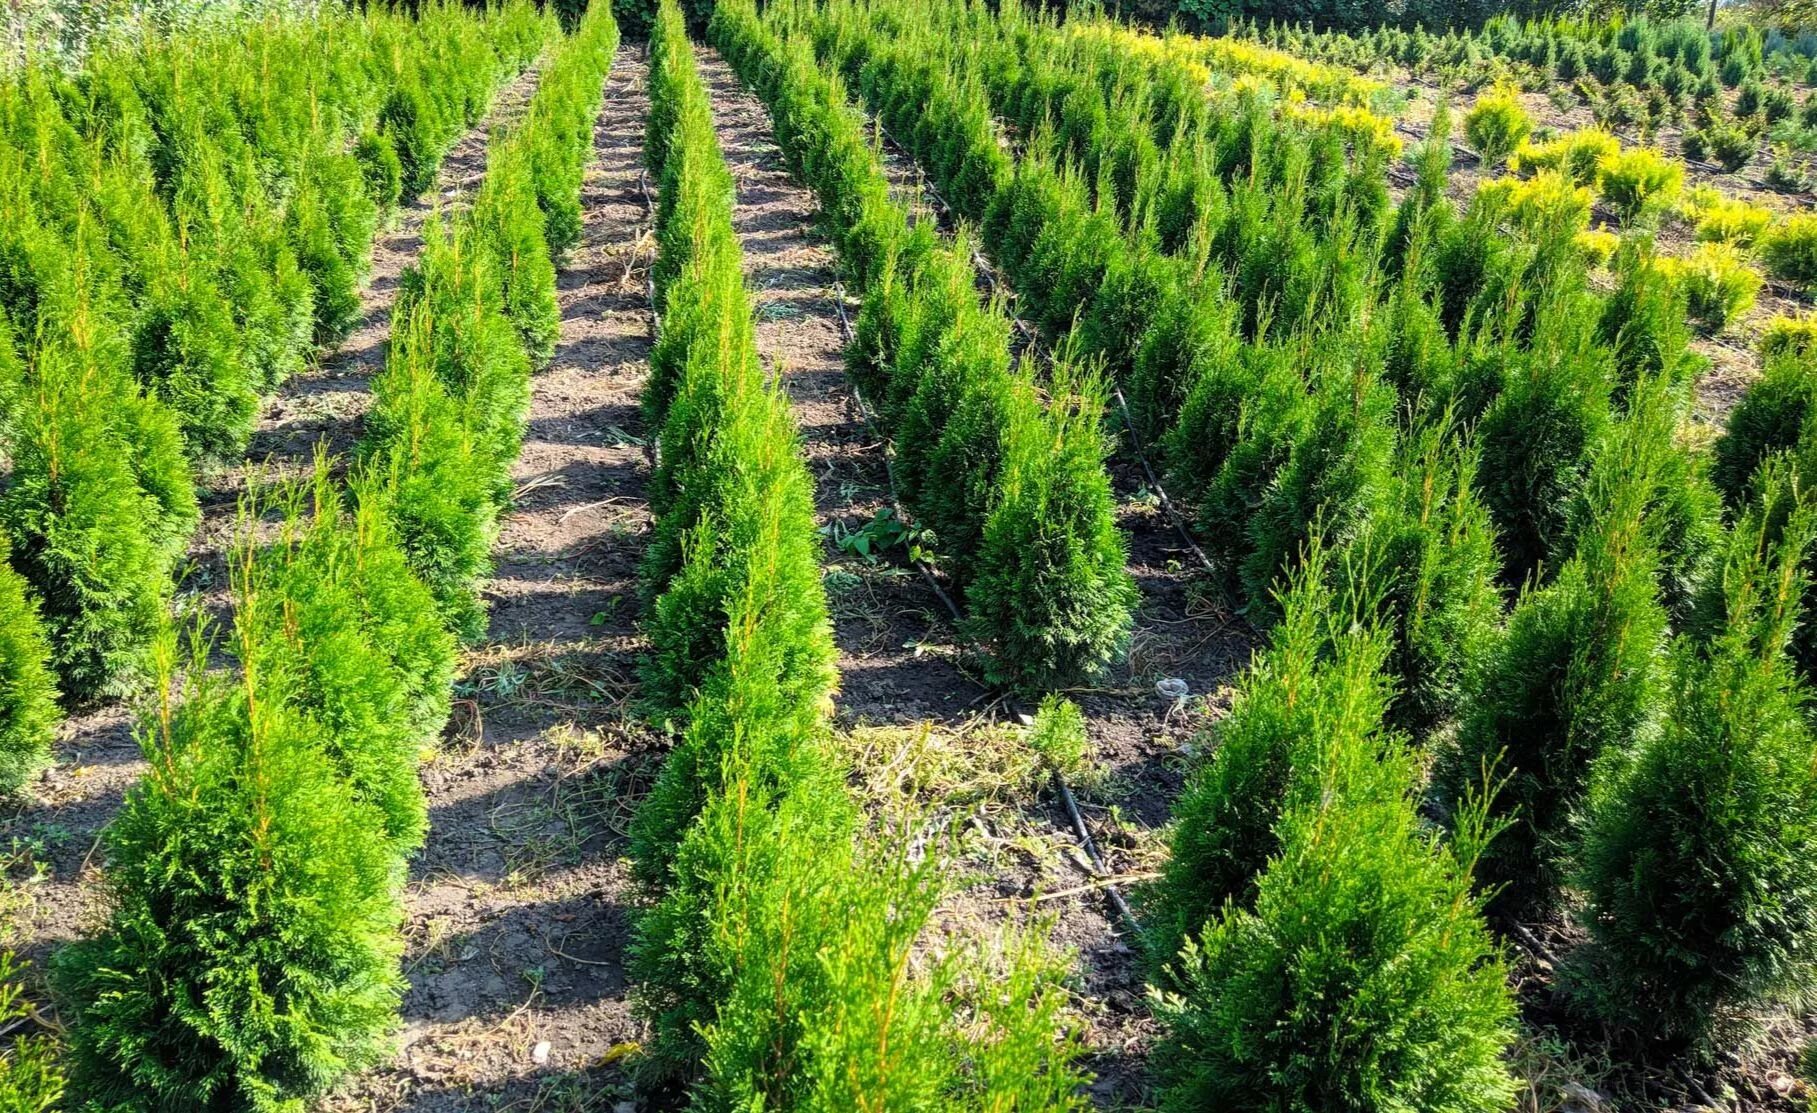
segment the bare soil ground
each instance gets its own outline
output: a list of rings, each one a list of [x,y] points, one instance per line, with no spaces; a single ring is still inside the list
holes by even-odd
[[[976,943],[1012,921],[1046,923],[1051,942],[1076,956],[1076,1002],[1097,1080],[1092,1097],[1104,1109],[1141,1103],[1149,1090],[1144,1058],[1155,1031],[1144,1004],[1138,957],[1014,726],[1016,709],[987,689],[968,668],[946,607],[896,550],[873,562],[837,546],[835,527],[856,531],[891,502],[885,452],[845,378],[837,258],[819,229],[812,193],[791,180],[776,149],[766,111],[717,56],[702,50],[702,72],[714,101],[716,127],[738,186],[734,217],[757,310],[759,349],[789,390],[816,483],[843,682],[837,719],[847,738],[861,790],[880,796],[912,776],[921,778],[932,821],[954,831],[961,875],[936,919],[941,936]],[[1095,688],[1069,693],[1087,713],[1096,774],[1078,789],[1083,815],[1114,876],[1137,880],[1155,863],[1160,831],[1179,780],[1175,756],[1218,701],[1208,700],[1247,658],[1250,641],[1240,621],[1196,590],[1191,558],[1142,483],[1136,462],[1120,460],[1113,466],[1121,524],[1130,538],[1130,566],[1143,594],[1129,655]],[[914,198],[922,187],[912,163],[893,154],[887,161],[899,194]],[[1155,683],[1164,678],[1185,679],[1192,697],[1184,707],[1157,693]]]

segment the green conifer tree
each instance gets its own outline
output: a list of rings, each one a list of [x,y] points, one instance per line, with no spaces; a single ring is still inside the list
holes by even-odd
[[[292,1109],[380,1057],[400,999],[397,867],[376,808],[360,801],[323,754],[321,732],[266,689],[256,672],[237,678],[209,677],[202,645],[187,664],[186,692],[174,692],[175,635],[165,635],[159,655],[160,698],[141,731],[150,771],[132,791],[107,832],[109,919],[100,933],[57,954],[54,982],[71,1018],[72,1089],[100,1109]]]
[[[1809,547],[1817,533],[1817,516],[1795,491],[1789,468],[1772,465],[1763,472],[1762,500],[1738,521],[1722,573],[1720,619],[1708,641],[1682,639],[1672,653],[1669,714],[1659,737],[1627,761],[1609,761],[1598,772],[1588,806],[1580,879],[1590,902],[1584,918],[1594,942],[1572,969],[1574,996],[1598,1016],[1706,1055],[1714,1052],[1747,1028],[1761,1008],[1810,989],[1811,956],[1817,951],[1817,753],[1803,709],[1804,693],[1784,652],[1799,613]]]
[[[1044,407],[1032,383],[1020,379],[1009,401],[998,494],[991,502],[975,573],[966,591],[967,635],[992,648],[987,672],[995,681],[1028,688],[1051,688],[1092,676],[1123,650],[1138,597],[1127,569],[1124,541],[1115,524],[1113,500],[1103,462],[1107,446],[1101,430],[1104,386],[1097,373],[1056,361],[1049,382],[1050,400]]]

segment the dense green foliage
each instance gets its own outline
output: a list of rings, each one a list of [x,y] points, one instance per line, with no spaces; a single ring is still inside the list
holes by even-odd
[[[1808,990],[1817,935],[1817,753],[1804,712],[1804,695],[1785,652],[1808,582],[1804,569],[1817,521],[1786,466],[1764,469],[1756,498],[1733,532],[1708,640],[1684,639],[1671,656],[1668,700],[1672,709],[1656,739],[1627,761],[1607,760],[1591,794],[1581,865],[1593,943],[1579,963],[1574,987],[1594,1012],[1619,1024],[1711,1053],[1764,1006]]]
[[[1280,849],[1257,880],[1253,908],[1227,905],[1177,960],[1178,993],[1160,993],[1156,1003],[1167,1032],[1154,1058],[1167,1087],[1162,1108],[1180,1112],[1243,1105],[1274,1110],[1407,1108],[1444,1113],[1503,1110],[1517,1088],[1502,1057],[1513,1037],[1513,1004],[1504,968],[1471,892],[1470,866],[1482,837],[1457,833],[1444,845],[1420,822],[1404,750],[1354,722],[1336,733],[1305,738],[1316,786],[1277,825]]]
[[[466,639],[481,635],[486,617],[477,584],[489,570],[498,517],[512,493],[511,468],[520,446],[532,367],[550,358],[558,325],[554,260],[573,233],[569,225],[552,228],[547,213],[571,212],[578,201],[579,177],[618,33],[608,11],[591,8],[563,50],[551,60],[522,119],[490,137],[486,176],[469,207],[448,225],[436,221],[425,229],[423,255],[403,279],[384,370],[373,380],[373,403],[358,450],[361,495],[379,503],[414,571],[429,587],[453,629]],[[576,191],[573,200],[557,196],[563,188]]]
[[[1030,690],[1065,685],[1091,676],[1121,651],[1135,597],[1113,511],[1100,428],[1106,393],[1101,377],[1061,353],[1041,380],[1011,369],[1010,325],[999,305],[980,301],[966,240],[945,241],[891,200],[887,179],[839,85],[828,80],[797,47],[776,47],[774,61],[754,56],[743,34],[726,49],[769,103],[792,168],[817,194],[825,223],[863,300],[847,366],[893,442],[896,489],[960,591],[967,633],[989,651],[987,674],[993,681]]]
[[[58,953],[58,991],[72,1006],[73,1089],[97,1109],[277,1109],[322,1092],[345,1072],[378,1060],[401,994],[398,860],[378,833],[385,821],[377,805],[362,800],[324,756],[322,731],[288,702],[268,695],[251,644],[242,640],[243,678],[210,678],[198,643],[185,686],[149,716],[140,733],[151,770],[131,794],[107,832],[110,919],[102,934]],[[243,595],[238,639],[252,638],[262,600]],[[175,635],[163,642],[160,690],[174,688]]]
[[[1486,164],[1492,167],[1504,162],[1520,145],[1531,129],[1531,120],[1515,95],[1508,90],[1496,90],[1479,98],[1464,117],[1464,134],[1470,145],[1481,157]]]
[[[3,430],[13,481],[0,499],[0,525],[11,544],[12,561],[38,595],[62,692],[72,702],[130,689],[146,677],[144,655],[196,516],[190,466],[195,461],[234,459],[247,444],[259,398],[350,325],[359,307],[358,287],[382,207],[397,200],[391,156],[412,143],[384,120],[384,102],[405,85],[416,89],[446,135],[440,147],[412,155],[432,173],[446,142],[475,120],[493,88],[532,59],[547,28],[529,4],[519,2],[487,15],[434,6],[415,19],[394,14],[334,14],[227,25],[194,35],[148,38],[95,54],[79,74],[27,68],[0,85],[1,270],[8,419]]]
[[[50,645],[35,600],[23,578],[10,567],[0,563],[0,793],[13,794],[48,761],[53,733],[59,717],[55,679],[50,667]]]
[[[1195,769],[1172,810],[1177,824],[1164,878],[1150,889],[1145,909],[1147,955],[1159,982],[1172,983],[1183,947],[1229,903],[1242,909],[1253,905],[1257,875],[1281,850],[1276,828],[1283,813],[1316,790],[1317,762],[1309,749],[1344,731],[1369,733],[1381,722],[1389,695],[1381,672],[1386,646],[1376,633],[1356,625],[1354,607],[1342,605],[1324,585],[1322,557],[1282,600],[1283,616],[1267,649],[1251,663],[1229,714],[1216,725],[1210,758]]]
[[[1215,53],[1133,37],[1087,14],[1061,19],[1007,4],[774,5],[769,22],[841,74],[977,235],[1022,316],[1076,360],[1097,358],[1129,404],[1135,440],[1165,459],[1172,496],[1196,510],[1201,539],[1250,617],[1279,622],[1230,718],[1195,747],[1167,876],[1149,896],[1154,965],[1174,999],[1171,1098],[1182,1106],[1286,1091],[1282,1106],[1356,1103],[1385,1091],[1369,1070],[1300,1075],[1288,1064],[1316,1061],[1304,1029],[1262,1049],[1231,1033],[1292,1030],[1262,1015],[1317,931],[1404,942],[1435,979],[1396,983],[1457,1011],[1458,1092],[1409,1099],[1443,1108],[1491,1108],[1507,1097],[1494,1057],[1508,1036],[1506,991],[1472,975],[1486,948],[1476,901],[1489,900],[1503,925],[1558,914],[1584,891],[1587,811],[1605,774],[1657,751],[1682,641],[1709,637],[1725,529],[1706,459],[1677,436],[1698,367],[1686,320],[1719,329],[1747,298],[1723,249],[1670,265],[1636,232],[1612,260],[1614,289],[1590,282],[1578,232],[1587,209],[1562,176],[1540,202],[1487,192],[1460,210],[1444,197],[1444,128],[1416,154],[1417,187],[1396,207],[1379,188],[1387,151],[1340,129],[1341,113],[1281,111],[1254,88],[1206,86],[1185,57],[1216,69]],[[1417,820],[1418,771],[1404,764],[1379,795],[1332,793],[1365,836],[1308,828],[1290,845],[1296,786],[1328,772],[1304,754],[1339,732],[1306,726],[1356,653],[1296,628],[1295,601],[1317,590],[1377,640],[1347,691],[1378,693],[1357,751],[1398,762],[1382,718],[1435,750],[1432,809],[1449,827],[1449,844],[1434,844]],[[853,154],[822,141],[807,173],[860,276],[873,258],[926,258],[936,240],[921,231],[882,237]],[[887,271],[858,319],[854,377],[912,432],[926,419],[909,392],[892,392],[884,352],[916,349],[910,290]],[[1762,396],[1724,444],[1714,479],[1735,507],[1765,454],[1805,445],[1802,386],[1777,369],[1783,402]],[[1679,190],[1670,162],[1646,150],[1597,161],[1608,201],[1633,225],[1652,222]],[[964,270],[943,267],[930,299],[941,321],[964,313]],[[1360,878],[1358,892],[1420,893],[1411,906],[1352,908],[1341,894]],[[1721,941],[1686,936],[1687,964],[1725,970]],[[1722,839],[1706,830],[1678,838],[1684,854],[1720,861]],[[1374,856],[1404,837],[1424,846],[1420,870]],[[830,131],[813,108],[781,111],[782,130]],[[1720,1010],[1748,1013],[1787,985],[1719,1002]],[[1216,961],[1180,952],[1203,932],[1220,933]],[[1432,918],[1409,907],[1445,908],[1458,929],[1424,934]],[[989,329],[971,328],[962,350],[988,352]],[[1349,1097],[1291,1089],[1304,1084],[1354,1085]],[[1369,1031],[1407,1034],[1387,1008]],[[898,436],[899,463],[931,458]],[[1266,904],[1260,893],[1276,871],[1282,889]],[[954,411],[956,391],[927,408]]]
[[[1731,509],[1740,509],[1751,492],[1756,471],[1770,455],[1794,448],[1817,409],[1817,366],[1810,353],[1789,352],[1766,358],[1762,377],[1752,384],[1729,415],[1724,433],[1715,445],[1711,477]]]

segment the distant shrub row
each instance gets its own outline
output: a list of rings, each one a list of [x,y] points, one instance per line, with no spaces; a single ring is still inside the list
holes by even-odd
[[[938,853],[910,854],[900,830],[869,831],[848,791],[826,720],[835,674],[808,476],[785,397],[759,367],[731,213],[733,185],[718,146],[678,5],[664,0],[650,39],[652,111],[645,157],[660,186],[657,211],[659,335],[646,402],[660,429],[655,505],[659,519],[644,579],[653,597],[646,696],[682,735],[634,822],[631,847],[637,874],[659,899],[638,923],[633,965],[640,1009],[655,1027],[642,1075],[647,1088],[688,1086],[694,1101],[715,1107],[938,1110],[1069,1109],[1080,1106],[1077,1040],[1058,1030],[1063,992],[1040,948],[1022,941],[989,967],[963,955],[912,962],[942,889]],[[752,11],[721,4],[713,35],[730,54],[751,65],[770,47]]]
[[[199,625],[185,641],[166,626],[153,651],[158,695],[140,731],[150,768],[106,831],[109,920],[101,932],[56,956],[54,985],[70,1020],[72,1096],[80,1109],[294,1109],[385,1054],[402,992],[401,898],[408,857],[424,839],[428,819],[416,764],[437,742],[449,710],[457,640],[476,608],[440,579],[439,549],[423,541],[477,528],[471,518],[428,516],[404,494],[469,475],[430,472],[441,458],[391,449],[380,418],[345,493],[322,457],[312,477],[243,503],[240,542],[231,563],[234,610],[225,671],[210,660],[211,640]],[[449,238],[431,243],[375,392],[377,409],[397,414],[401,382],[426,395],[425,378],[459,406],[417,409],[419,444],[485,446],[464,461],[493,500],[505,497],[516,415],[496,400],[522,397],[532,341],[549,327],[555,244],[545,238],[537,185],[577,191],[616,38],[608,5],[599,4],[554,55],[522,122],[494,136],[486,180]],[[421,308],[449,295],[444,282],[470,300],[462,317]],[[275,542],[262,540],[268,507],[281,513]],[[512,358],[466,359],[511,348]]]
[[[836,104],[777,99],[771,108],[791,166],[815,191],[853,287],[863,297],[847,359],[850,374],[893,442],[896,490],[918,525],[927,530],[966,612],[965,633],[988,651],[988,675],[997,682],[1040,691],[1090,677],[1122,649],[1136,599],[1115,523],[1100,428],[1105,398],[1101,377],[1062,355],[1041,378],[1011,364],[1011,325],[1000,305],[981,301],[967,236],[948,243],[927,223],[913,223],[897,201],[842,99]],[[745,72],[765,96],[781,96],[754,62]],[[995,151],[973,151],[978,174],[988,174]]]

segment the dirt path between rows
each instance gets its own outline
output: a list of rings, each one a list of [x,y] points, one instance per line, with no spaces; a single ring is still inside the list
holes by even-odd
[[[836,257],[818,227],[813,195],[790,179],[775,145],[766,111],[716,55],[702,50],[702,74],[714,99],[715,123],[739,190],[734,216],[757,309],[759,349],[789,390],[816,482],[821,523],[857,529],[890,501],[884,449],[865,424],[844,372]],[[1247,658],[1248,639],[1226,611],[1200,597],[1188,555],[1142,484],[1133,460],[1113,463],[1120,523],[1130,538],[1131,570],[1143,592],[1130,654],[1093,689],[1071,693],[1086,712],[1101,780],[1080,792],[1086,819],[1115,873],[1140,871],[1149,861],[1179,782],[1172,758],[1200,720],[1156,694],[1154,683],[1165,677],[1184,678],[1195,697],[1212,692]],[[946,609],[900,559],[873,566],[829,543],[826,555],[842,677],[838,720],[846,728],[877,724],[958,731],[957,745],[986,753],[1001,705],[960,666]],[[1054,803],[1042,790],[1024,785],[1004,795],[1001,785],[979,806],[961,847],[968,878],[940,912],[940,932],[980,939],[1008,918],[1018,898],[1077,889],[1091,880]],[[1148,1087],[1144,1059],[1153,1034],[1135,953],[1097,891],[1043,900],[1038,912],[1054,918],[1051,939],[1077,955],[1090,1065],[1100,1075],[1092,1096],[1106,1108],[1139,1100]],[[921,178],[911,161],[886,155],[886,168],[899,197],[917,196]],[[888,735],[861,748],[870,753],[904,744]]]
[[[413,865],[408,901],[405,1030],[398,1059],[362,1080],[332,1108],[450,1113],[474,1109],[609,1110],[631,1094],[614,1052],[638,1038],[623,965],[630,929],[631,884],[619,851],[630,807],[661,764],[654,738],[630,715],[638,650],[636,573],[649,523],[638,400],[646,372],[651,322],[643,279],[651,249],[638,173],[646,105],[645,68],[634,46],[616,57],[595,131],[594,159],[583,186],[584,239],[557,273],[562,327],[552,364],[534,376],[527,435],[514,472],[518,499],[502,523],[494,574],[484,590],[491,607],[488,641],[468,654],[452,740],[423,769],[432,823],[427,846]]]

